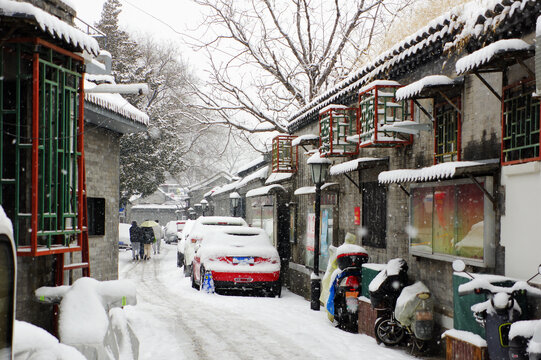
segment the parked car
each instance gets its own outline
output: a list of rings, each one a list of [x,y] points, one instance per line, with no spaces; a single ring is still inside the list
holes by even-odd
[[[173,243],[177,243],[180,237],[180,234],[185,226],[186,220],[173,220],[175,221],[170,221],[166,224],[165,229],[164,239],[167,244]]]
[[[192,275],[192,262],[195,252],[195,243],[202,238],[202,232],[209,227],[238,226],[248,226],[247,222],[243,219],[239,217],[204,216],[202,216],[194,221],[190,228],[182,233],[185,233],[184,256],[184,275],[188,277]]]
[[[220,227],[214,226],[205,229],[195,245],[196,251],[193,261],[192,286],[201,289],[206,274],[211,273],[215,291],[222,292],[229,290],[260,290],[271,296],[280,296],[281,292],[280,277],[280,259],[276,249],[263,229],[243,226]]]
[[[130,229],[131,225],[129,224],[120,223],[119,226],[119,249],[124,249],[126,250],[131,249],[131,245],[129,229]]]

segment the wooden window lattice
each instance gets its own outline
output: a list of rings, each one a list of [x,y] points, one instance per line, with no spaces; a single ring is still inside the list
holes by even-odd
[[[357,136],[358,122],[358,109],[354,108],[348,108],[340,106],[332,107],[322,111],[319,116],[320,134],[320,152],[322,156],[348,156],[358,154],[358,141],[348,141],[348,137]]]
[[[502,145],[502,163],[509,164],[531,160],[540,160],[540,100],[532,97],[532,93],[535,92],[535,80],[527,80],[504,88],[503,100],[502,125],[502,132],[503,136]]]
[[[456,109],[446,101],[436,105],[435,108],[435,164],[459,160],[459,129],[460,115]],[[460,99],[455,99],[452,101],[456,104],[460,104]]]
[[[395,94],[400,85],[376,85],[375,86],[359,94],[360,118],[360,147],[387,146],[396,146],[408,144],[412,143],[412,136],[391,130],[393,125],[399,122],[412,120],[413,106],[411,101],[395,101]]]
[[[291,173],[296,172],[297,168],[298,158],[298,153],[297,146],[292,146],[292,141],[296,136],[282,135],[278,135],[273,139],[272,146],[272,172],[289,172]]]

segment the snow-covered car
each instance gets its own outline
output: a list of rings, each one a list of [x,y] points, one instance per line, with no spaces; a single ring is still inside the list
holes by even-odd
[[[131,245],[130,236],[129,230],[131,226],[130,224],[120,223],[119,226],[119,249],[124,249],[126,250],[131,249]]]
[[[189,229],[185,229],[184,234],[185,232],[184,257],[184,275],[188,277],[192,275],[192,262],[195,252],[195,245],[197,241],[202,239],[202,234],[205,229],[212,227],[237,226],[248,226],[247,222],[242,218],[238,217],[208,216],[201,216],[193,222]]]
[[[175,221],[170,221],[166,224],[165,228],[164,239],[167,244],[174,243],[175,243],[179,240],[179,236],[185,226],[186,220],[173,220]]]
[[[280,279],[280,259],[277,251],[272,244],[264,229],[241,226],[232,226],[230,227],[210,227],[204,230],[201,238],[196,243],[196,252],[193,259],[192,286],[201,289],[206,276],[210,275],[216,292],[231,290],[261,290],[266,294],[272,296],[280,296],[281,292]]]

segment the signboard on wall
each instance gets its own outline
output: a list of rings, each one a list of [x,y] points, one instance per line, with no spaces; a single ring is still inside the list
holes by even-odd
[[[361,225],[361,214],[360,207],[355,207],[354,210],[354,225]]]

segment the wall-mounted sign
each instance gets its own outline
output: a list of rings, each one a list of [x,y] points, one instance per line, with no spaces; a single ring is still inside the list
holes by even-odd
[[[355,207],[354,210],[354,225],[361,225],[361,214],[360,207]]]

